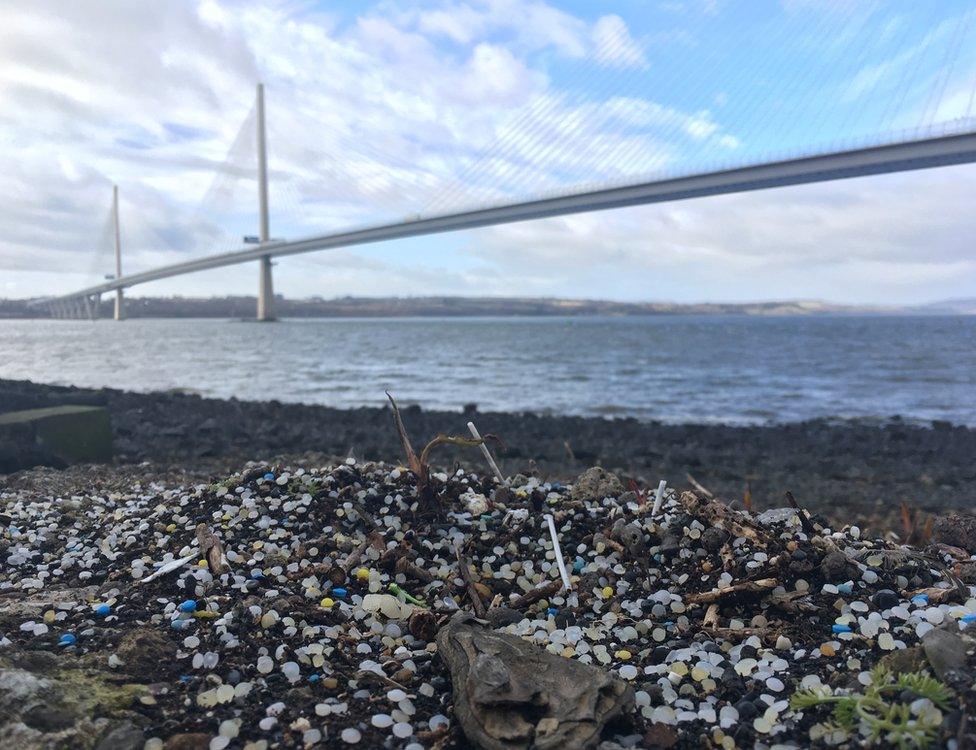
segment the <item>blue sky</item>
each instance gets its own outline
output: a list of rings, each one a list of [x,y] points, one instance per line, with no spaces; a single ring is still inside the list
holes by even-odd
[[[253,86],[260,79],[267,84],[273,235],[293,237],[595,183],[624,182],[656,174],[683,173],[867,141],[912,137],[973,125],[976,70],[976,11],[970,3],[843,0],[616,0],[612,2],[546,2],[542,0],[439,0],[432,2],[296,2],[288,0],[177,0],[163,4],[87,0],[67,6],[54,0],[0,2],[0,134],[0,188],[10,199],[0,214],[0,296],[32,296],[86,286],[113,267],[105,220],[113,182],[121,187],[126,270],[135,271],[233,247],[255,230]],[[976,169],[967,166],[576,216],[285,259],[276,268],[276,289],[290,296],[466,294],[527,295],[692,301],[816,298],[847,302],[916,302],[976,295],[972,200]],[[254,294],[257,269],[240,267],[142,286],[134,294]]]

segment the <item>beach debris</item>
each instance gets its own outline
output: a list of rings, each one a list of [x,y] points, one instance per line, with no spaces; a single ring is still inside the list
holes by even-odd
[[[666,480],[661,480],[659,483],[655,493],[654,503],[652,508],[651,515],[653,517],[657,516],[662,506],[665,495],[665,491],[667,484]]]
[[[493,473],[501,485],[508,485],[507,480],[500,470],[483,439],[473,422],[469,421],[467,424],[468,429],[472,437],[476,440],[481,441],[479,446],[482,453]]]
[[[204,557],[211,573],[216,576],[228,571],[230,567],[224,554],[223,547],[220,541],[207,524],[199,523],[196,528],[196,536],[200,551]]]
[[[469,743],[485,750],[574,749],[595,747],[606,723],[629,710],[634,702],[634,689],[624,681],[599,668],[551,654],[531,643],[512,635],[493,631],[467,614],[459,613],[437,634],[438,653],[448,666],[454,690],[454,710]]]
[[[556,561],[563,586],[566,590],[570,590],[572,585],[563,557],[559,541],[559,537],[555,526],[554,519],[552,514],[545,514],[545,518],[548,528],[553,548]]]
[[[592,502],[601,500],[607,497],[617,497],[624,491],[622,483],[615,475],[606,471],[603,467],[595,466],[588,469],[578,477],[572,487],[570,495],[572,500],[582,502]]]
[[[437,435],[426,445],[418,456],[414,450],[403,422],[400,410],[393,396],[388,391],[386,394],[391,404],[394,416],[395,426],[410,469],[416,479],[418,497],[428,505],[436,503],[436,496],[431,481],[429,458],[430,450],[439,445],[453,445],[465,447],[484,446],[486,439],[498,439],[491,435],[487,435],[483,438],[466,438],[458,436]]]

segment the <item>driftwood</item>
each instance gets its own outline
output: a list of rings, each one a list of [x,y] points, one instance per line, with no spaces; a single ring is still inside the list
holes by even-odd
[[[734,537],[744,537],[751,540],[754,544],[765,546],[771,541],[769,535],[756,524],[750,516],[730,508],[717,500],[711,500],[699,496],[692,492],[683,492],[680,498],[680,503],[691,516],[701,519],[709,526],[714,526],[724,529]]]
[[[470,744],[483,750],[564,749],[571,750],[595,747],[606,723],[632,708],[634,699],[632,686],[599,668],[554,655],[516,636],[491,630],[466,613],[458,613],[437,635],[438,652],[450,669],[454,692],[455,713]]]
[[[716,588],[710,591],[687,595],[684,599],[686,603],[699,604],[712,603],[728,597],[746,594],[761,594],[766,593],[777,586],[779,582],[775,579],[769,578],[756,581],[747,581],[720,589]]]
[[[220,540],[211,530],[207,523],[199,523],[196,528],[196,536],[201,554],[205,556],[210,572],[215,576],[228,571],[230,567],[227,562]]]

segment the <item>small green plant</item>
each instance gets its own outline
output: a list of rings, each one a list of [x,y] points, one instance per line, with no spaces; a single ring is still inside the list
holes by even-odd
[[[916,712],[912,710],[912,703],[897,700],[897,695],[907,690],[920,698],[928,699],[937,709],[945,710],[950,706],[953,696],[949,688],[934,678],[917,672],[903,673],[895,677],[889,669],[879,664],[871,672],[871,683],[862,694],[835,694],[829,687],[819,686],[795,693],[789,702],[795,711],[833,703],[832,719],[833,727],[849,731],[861,731],[870,743],[903,748],[927,748],[937,739],[941,720],[941,713],[931,707]]]

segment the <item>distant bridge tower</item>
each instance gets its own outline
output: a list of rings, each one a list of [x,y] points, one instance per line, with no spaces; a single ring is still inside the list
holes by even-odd
[[[266,135],[264,97],[264,85],[259,83],[257,87],[256,111],[257,117],[257,145],[259,204],[260,213],[259,242],[265,245],[270,239]],[[273,298],[272,260],[268,254],[260,257],[259,286],[256,317],[258,321],[274,321],[273,306]]]
[[[120,220],[119,215],[118,185],[113,186],[113,217],[115,248],[115,278],[119,280],[122,276],[121,257]],[[116,291],[114,310],[114,320],[121,321],[124,317],[124,301],[123,290],[120,286]]]

